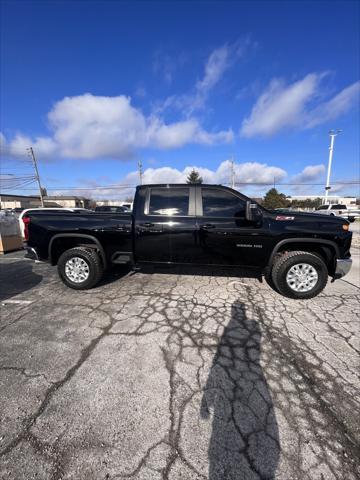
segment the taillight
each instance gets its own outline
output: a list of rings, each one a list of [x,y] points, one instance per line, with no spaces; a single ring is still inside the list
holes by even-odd
[[[28,230],[30,222],[30,217],[25,217],[25,216],[21,219],[23,220],[24,228],[24,237],[26,241],[29,240],[29,230]]]

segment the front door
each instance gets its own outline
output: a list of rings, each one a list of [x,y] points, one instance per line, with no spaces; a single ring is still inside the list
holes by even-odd
[[[233,190],[221,187],[198,187],[198,214],[197,218],[198,226],[198,240],[199,254],[196,259],[197,263],[225,265],[254,266],[263,266],[266,261],[267,242],[269,241],[267,225],[262,220],[251,222],[246,219],[246,199]]]

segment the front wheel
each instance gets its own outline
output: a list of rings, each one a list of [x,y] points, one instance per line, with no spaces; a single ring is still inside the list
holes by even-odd
[[[60,277],[64,284],[71,288],[79,290],[88,289],[94,287],[101,279],[103,272],[103,266],[99,255],[93,250],[80,247],[75,247],[64,252],[60,257],[58,261],[58,272]]]
[[[308,299],[317,296],[326,286],[328,278],[328,272],[327,267],[323,260],[318,256],[311,253],[300,251],[286,252],[276,262],[272,270],[272,279],[278,290],[281,294],[287,297],[297,299]]]

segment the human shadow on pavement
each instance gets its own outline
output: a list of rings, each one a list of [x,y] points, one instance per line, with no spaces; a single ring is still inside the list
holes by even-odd
[[[33,271],[33,263],[29,261],[21,260],[7,263],[4,262],[0,264],[0,301],[4,301],[31,289],[40,283],[43,277]]]
[[[225,328],[217,348],[202,397],[200,415],[205,419],[212,417],[212,432],[208,450],[209,468],[209,480],[244,480],[253,479],[270,480],[274,479],[279,459],[280,449],[278,428],[271,395],[260,362],[261,331],[257,320],[248,319],[243,304],[236,303],[232,306],[230,322]]]

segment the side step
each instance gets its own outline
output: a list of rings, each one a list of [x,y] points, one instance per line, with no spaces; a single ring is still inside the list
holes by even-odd
[[[124,265],[127,264],[131,264],[133,261],[132,254],[119,252],[115,252],[112,256],[111,258],[111,262],[114,264],[120,264]]]

